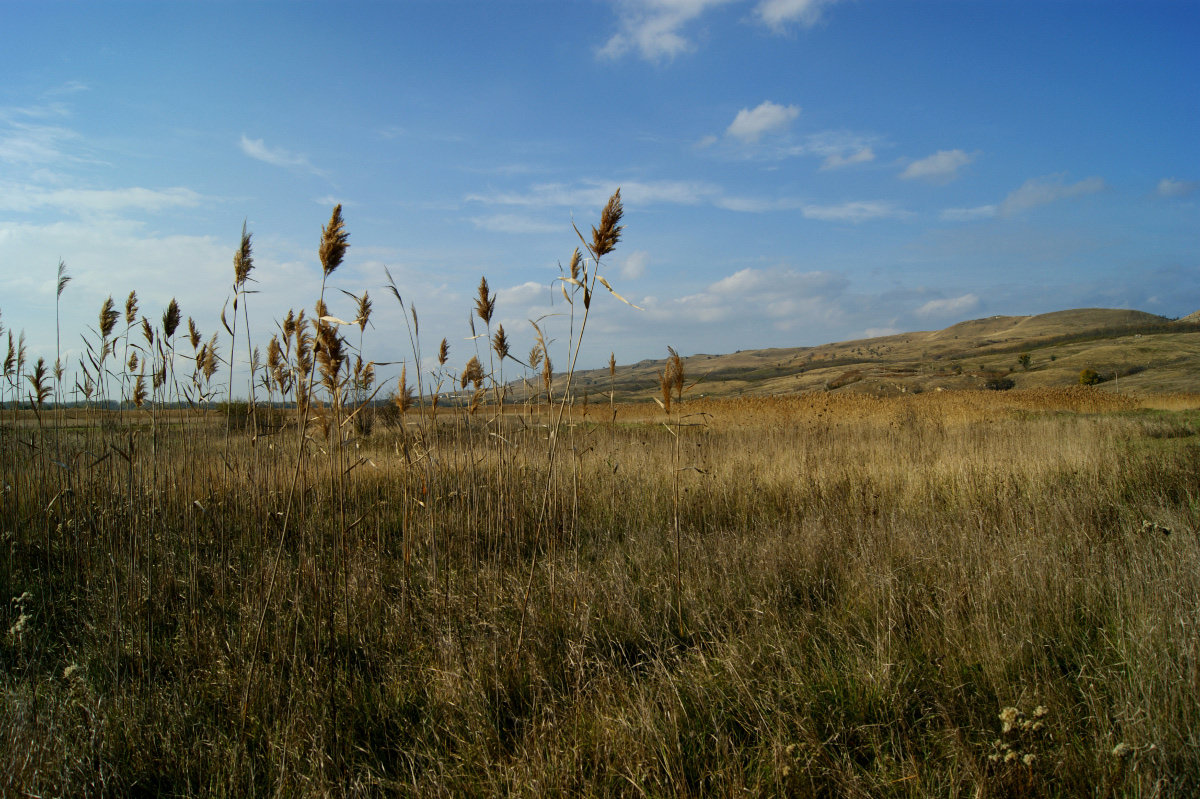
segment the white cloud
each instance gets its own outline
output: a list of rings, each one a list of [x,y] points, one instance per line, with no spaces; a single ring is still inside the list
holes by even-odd
[[[999,213],[1003,216],[1011,216],[1059,200],[1097,193],[1105,188],[1103,180],[1098,177],[1091,177],[1072,184],[1065,183],[1065,174],[1059,174],[1027,180],[1021,187],[1009,194],[999,207]]]
[[[710,9],[729,2],[731,0],[625,0],[617,4],[620,28],[597,53],[600,57],[617,58],[635,50],[642,58],[652,61],[669,60],[692,49],[693,45],[681,32],[686,25]]]
[[[563,228],[563,224],[554,224],[541,220],[516,214],[497,214],[481,217],[472,217],[470,221],[479,229],[500,233],[532,234],[561,233]]]
[[[812,320],[828,319],[840,313],[837,300],[843,295],[849,284],[844,275],[826,271],[801,272],[790,268],[777,267],[768,269],[746,268],[714,282],[701,292],[666,302],[647,305],[647,313],[658,321],[675,321],[685,325],[714,323],[726,321],[742,324],[749,320],[768,320],[778,329],[791,326],[790,322],[797,318]]]
[[[957,178],[959,169],[973,161],[975,156],[958,149],[954,150],[943,150],[925,158],[911,163],[899,176],[903,179],[921,179],[941,183],[949,182]]]
[[[980,306],[980,300],[976,294],[970,293],[958,297],[933,300],[927,302],[914,311],[919,317],[940,317],[965,314],[975,310]]]
[[[760,0],[754,13],[762,22],[776,32],[784,30],[789,23],[795,22],[805,27],[811,27],[819,21],[822,9],[825,5],[830,5],[837,0]]]
[[[998,212],[998,207],[992,204],[968,208],[954,208],[942,210],[941,219],[945,221],[970,221],[987,218],[991,218],[996,216]]]
[[[622,278],[630,280],[641,278],[645,274],[646,268],[649,264],[650,260],[649,253],[643,250],[635,250],[628,255],[619,267],[619,271]]]
[[[587,180],[575,185],[559,183],[534,184],[527,192],[488,194],[468,194],[465,201],[496,205],[583,209],[603,207],[617,188],[621,189],[623,203],[627,206],[636,205],[671,204],[698,205],[720,194],[720,188],[712,184],[696,181],[653,181],[649,182],[631,181],[626,182]]]
[[[868,146],[852,152],[849,155],[838,152],[832,153],[828,155],[820,168],[822,171],[840,168],[856,164],[866,163],[875,159],[875,155],[871,147]]]
[[[528,281],[515,286],[496,290],[497,300],[497,307],[504,311],[511,311],[513,306],[520,306],[523,314],[525,306],[541,302],[548,302],[551,296],[551,288],[546,284],[533,281]]]
[[[695,147],[698,149],[705,149],[712,146],[718,142],[718,137],[710,134],[703,137],[695,143]]]
[[[968,208],[953,208],[942,210],[940,217],[943,221],[970,221],[998,217],[1010,217],[1031,209],[1060,200],[1097,193],[1105,188],[1103,180],[1097,176],[1070,184],[1066,183],[1062,173],[1041,178],[1029,179],[1019,188],[1013,191],[999,204],[990,204]]]
[[[1196,181],[1188,181],[1171,178],[1164,178],[1157,184],[1157,194],[1162,197],[1174,198],[1187,196],[1195,192],[1200,186],[1200,182]]]
[[[752,110],[744,108],[740,110],[725,133],[746,143],[755,143],[765,134],[785,130],[799,114],[800,109],[794,105],[784,106],[769,101],[765,101]]]
[[[807,205],[802,208],[802,213],[805,218],[826,221],[857,223],[870,220],[886,218],[901,219],[910,217],[912,213],[896,208],[892,203],[876,201],[856,201],[830,206]]]
[[[270,148],[265,145],[263,139],[250,139],[243,133],[239,143],[240,148],[245,155],[272,165],[286,168],[301,169],[319,175],[324,174],[309,162],[307,156],[290,152],[282,148]]]
[[[175,207],[194,207],[201,201],[202,196],[189,189],[176,187],[160,191],[138,187],[108,190],[74,189],[47,190],[28,185],[0,184],[0,209],[11,211],[20,211],[47,207],[73,213],[113,213],[121,211],[136,210],[153,212]]]

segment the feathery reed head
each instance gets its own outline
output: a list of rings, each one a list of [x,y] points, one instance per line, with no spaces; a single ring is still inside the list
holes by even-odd
[[[502,324],[501,324],[493,337],[492,344],[494,350],[496,354],[502,361],[509,356],[510,349],[510,345]]]
[[[440,345],[438,355],[438,360],[439,366],[444,366],[448,360],[449,354],[449,347],[447,339],[443,338]]]
[[[369,292],[364,290],[363,296],[356,298],[357,303],[356,320],[361,332],[364,331],[372,312],[372,303],[369,297]]]
[[[594,256],[598,259],[613,251],[620,238],[624,227],[619,224],[623,215],[623,209],[619,187],[609,200],[602,212],[601,221],[599,228],[593,227],[593,241],[591,247]]]
[[[138,301],[136,291],[131,291],[125,303],[125,318],[127,325],[132,325],[136,319],[138,308]]]
[[[342,216],[342,206],[338,203],[334,208],[328,225],[322,228],[322,238],[319,250],[319,254],[325,278],[333,273],[341,264],[348,246],[348,236]]]
[[[327,390],[332,394],[341,386],[341,369],[345,359],[344,341],[334,325],[323,321],[316,320],[317,331],[313,349],[322,375],[322,381]]]
[[[461,388],[465,389],[469,384],[474,383],[477,391],[481,387],[484,379],[484,374],[481,364],[476,356],[472,356],[467,363],[460,377]]]
[[[542,351],[539,344],[535,344],[531,349],[528,356],[528,365],[532,370],[536,370],[541,363]]]
[[[34,389],[34,393],[30,397],[36,401],[36,405],[39,409],[53,392],[48,383],[48,376],[45,365],[44,358],[39,357],[34,370],[33,374],[27,374],[26,378]]]
[[[3,368],[3,373],[6,379],[12,379],[16,360],[16,349],[14,343],[13,332],[9,330],[7,336],[8,342],[7,355],[4,361]]]
[[[234,256],[233,261],[235,277],[234,284],[235,288],[240,289],[245,283],[254,267],[252,256],[251,234],[247,229],[246,221],[244,220],[241,234],[240,245]]]
[[[475,302],[475,307],[476,313],[485,324],[489,324],[493,314],[495,306],[496,296],[493,292],[489,296],[489,286],[485,276],[481,278],[478,290],[478,296]]]
[[[580,280],[581,272],[581,255],[577,246],[574,250],[569,263],[569,271],[570,277],[574,280]]]
[[[399,386],[393,397],[393,403],[402,415],[414,404],[414,397],[413,388],[407,383],[406,374],[406,366],[402,366]]]
[[[99,316],[99,327],[102,338],[107,339],[111,334],[119,317],[112,298],[110,295],[103,304]]]
[[[609,369],[610,377],[615,376],[616,365],[615,358],[615,353],[610,353]]]
[[[68,285],[72,278],[66,271],[66,265],[64,261],[60,259],[58,266],[57,289],[57,297],[61,297],[67,285]]]
[[[172,298],[162,316],[162,330],[165,337],[169,339],[174,335],[181,321],[181,314],[179,306],[176,300]]]
[[[189,341],[194,351],[200,346],[201,334],[193,319],[189,316],[188,321],[188,333]]]
[[[204,358],[201,367],[203,373],[206,381],[210,381],[217,370],[219,359],[217,351],[217,334],[214,333],[205,348]]]

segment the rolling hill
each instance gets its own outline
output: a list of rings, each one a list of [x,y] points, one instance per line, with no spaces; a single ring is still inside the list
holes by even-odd
[[[781,394],[816,391],[865,392],[884,395],[932,390],[1077,385],[1084,369],[1097,371],[1103,389],[1136,392],[1200,392],[1200,312],[1177,320],[1138,311],[1109,309],[1076,309],[1031,316],[996,316],[963,322],[940,330],[914,332],[807,347],[749,350],[726,354],[693,354],[683,359],[691,396],[728,396],[742,394]],[[607,369],[579,372],[575,379],[575,394],[607,395],[611,387],[618,401],[643,400],[659,393],[658,375],[666,359],[619,366],[611,379]],[[669,342],[685,352],[686,342]]]

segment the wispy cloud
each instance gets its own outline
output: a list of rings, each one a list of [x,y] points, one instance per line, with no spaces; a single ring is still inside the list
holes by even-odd
[[[536,184],[524,192],[507,192],[487,194],[470,194],[465,199],[469,202],[478,202],[491,205],[505,205],[537,207],[584,208],[601,208],[617,188],[621,189],[623,201],[627,206],[665,204],[695,205],[704,203],[720,195],[720,188],[713,184],[697,181],[626,181],[597,181],[589,180],[576,185],[557,183]]]
[[[976,310],[980,304],[980,298],[972,292],[958,297],[932,300],[925,303],[915,310],[915,315],[925,318],[934,317],[944,317],[965,314]]]
[[[800,109],[793,105],[784,106],[767,100],[753,109],[742,108],[726,131],[726,135],[750,144],[757,143],[763,135],[785,131],[800,113]]]
[[[696,46],[685,31],[690,25],[711,10],[720,6],[736,4],[744,0],[617,0],[618,30],[597,52],[598,57],[614,59],[633,52],[645,60],[660,62],[694,50]],[[776,33],[785,33],[793,23],[810,28],[820,20],[823,9],[839,0],[758,0],[754,5],[752,16]]]
[[[108,214],[131,210],[155,212],[178,207],[195,207],[202,199],[201,195],[189,189],[178,187],[162,190],[156,190],[137,187],[106,190],[80,189],[67,189],[47,190],[34,186],[11,184],[0,184],[0,210],[19,211],[48,207],[71,213],[91,213]]]
[[[689,324],[755,320],[766,320],[779,329],[787,329],[795,319],[820,320],[839,313],[836,300],[846,291],[850,281],[842,274],[826,271],[802,272],[791,268],[778,267],[765,269],[746,268],[715,281],[700,292],[657,305],[648,310],[651,316],[660,319],[675,319]]]
[[[999,213],[1003,216],[1012,216],[1034,208],[1060,200],[1088,195],[1100,192],[1105,188],[1104,181],[1098,177],[1092,177],[1073,183],[1065,183],[1065,174],[1058,174],[1027,180],[1021,187],[1009,194],[999,207]]]
[[[757,5],[754,12],[755,16],[774,31],[782,32],[793,22],[805,27],[811,27],[819,21],[824,7],[833,4],[837,0],[762,0]]]
[[[615,59],[634,51],[644,59],[652,61],[669,60],[692,49],[694,44],[681,33],[684,27],[710,9],[728,3],[732,0],[623,0],[617,3],[620,30],[597,52],[600,57]]]
[[[873,150],[870,146],[845,154],[838,152],[832,153],[826,157],[820,168],[823,171],[837,169],[854,165],[871,162],[876,158]]]
[[[0,107],[0,163],[24,166],[34,166],[67,160],[76,161],[80,159],[66,155],[64,144],[81,138],[75,131],[53,122],[71,116],[68,107],[62,103],[55,102],[21,107]]]
[[[804,218],[825,221],[858,223],[878,219],[903,219],[912,217],[912,213],[899,208],[890,202],[876,201],[856,201],[833,205],[804,205],[801,210]]]
[[[967,153],[960,149],[943,150],[925,158],[910,163],[900,175],[900,179],[919,179],[937,183],[947,183],[956,179],[960,168],[969,164],[974,160],[975,156]]]
[[[1029,179],[1021,187],[1011,192],[1000,204],[990,204],[967,208],[954,208],[943,210],[940,216],[943,221],[970,221],[998,217],[1012,217],[1037,207],[1061,200],[1089,195],[1102,191],[1106,185],[1100,177],[1092,177],[1073,183],[1066,183],[1064,173],[1044,177]]]
[[[1169,198],[1185,197],[1197,191],[1200,187],[1200,182],[1196,181],[1192,181],[1180,180],[1172,178],[1164,178],[1158,182],[1156,191],[1159,196]]]
[[[805,218],[822,221],[858,223],[878,219],[903,219],[911,217],[911,213],[885,201],[854,201],[828,205],[817,204],[795,197],[768,198],[726,195],[720,186],[702,181],[653,181],[647,182],[586,181],[577,185],[555,183],[534,185],[526,191],[467,195],[466,201],[490,205],[543,208],[594,209],[601,207],[619,186],[626,206],[673,205],[693,206],[706,205],[742,213],[759,213],[797,211]],[[483,228],[487,220],[506,221],[509,217],[499,215],[492,217],[481,217],[471,220]]]
[[[628,254],[619,266],[619,272],[622,278],[629,280],[641,278],[645,274],[646,269],[650,262],[650,257],[649,253],[643,250],[635,250]]]
[[[491,232],[518,234],[539,234],[562,232],[562,224],[552,224],[546,221],[516,214],[496,214],[487,216],[473,217],[470,220],[477,228]]]
[[[942,211],[940,216],[943,221],[970,221],[995,217],[998,212],[998,207],[992,204],[968,208],[956,208],[946,209]]]
[[[324,175],[323,171],[312,165],[306,155],[291,152],[282,148],[272,148],[265,145],[263,139],[251,139],[242,133],[239,144],[241,150],[245,155],[272,165],[287,168],[304,170],[320,176]]]

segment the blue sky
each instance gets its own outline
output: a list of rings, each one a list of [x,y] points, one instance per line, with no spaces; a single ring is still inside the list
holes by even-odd
[[[804,345],[946,325],[991,314],[1030,314],[1077,307],[1121,307],[1179,317],[1200,308],[1200,3],[1181,0],[594,0],[475,2],[448,0],[387,3],[0,2],[0,325],[26,333],[33,356],[54,354],[55,269],[61,257],[74,279],[62,297],[63,348],[73,363],[104,299],[137,290],[143,313],[155,321],[173,296],[207,336],[218,328],[243,219],[253,234],[258,294],[249,298],[253,339],[262,346],[288,308],[312,307],[321,283],[316,244],[334,203],[342,202],[352,247],[331,285],[355,293],[370,289],[376,309],[365,352],[380,361],[406,358],[409,346],[398,304],[381,290],[386,265],[418,314],[427,355],[445,335],[458,366],[473,352],[467,315],[481,274],[500,293],[497,314],[521,354],[533,343],[529,319],[566,312],[555,281],[577,243],[571,221],[587,230],[618,185],[627,207],[624,237],[601,271],[638,311],[605,294],[594,301],[581,366],[662,356],[670,344],[684,354]],[[568,317],[552,316],[544,321],[564,362]],[[353,307],[338,293],[331,310],[350,319]]]

